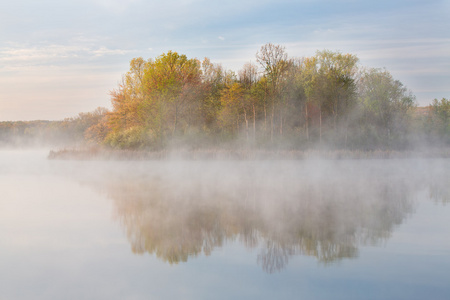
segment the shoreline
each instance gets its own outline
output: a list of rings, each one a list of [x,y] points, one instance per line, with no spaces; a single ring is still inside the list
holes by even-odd
[[[150,151],[138,150],[113,150],[97,148],[89,149],[71,149],[51,150],[48,155],[48,160],[81,160],[79,161],[109,160],[123,161],[178,160],[279,160],[329,159],[333,160],[350,159],[397,159],[420,158],[450,158],[450,148],[444,148],[420,150],[407,150],[403,151],[391,150],[319,150],[315,149],[305,150],[251,150],[247,149],[235,150],[213,149],[181,150],[170,151],[168,150]]]

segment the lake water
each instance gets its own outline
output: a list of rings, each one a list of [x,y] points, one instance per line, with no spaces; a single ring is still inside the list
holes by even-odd
[[[69,161],[47,161],[47,151],[1,150],[0,158],[0,299],[320,299],[450,299],[450,159],[263,161],[149,161],[145,162]]]

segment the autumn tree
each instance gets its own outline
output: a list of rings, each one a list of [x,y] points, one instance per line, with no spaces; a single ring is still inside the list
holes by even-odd
[[[354,55],[326,50],[317,52],[314,56],[303,58],[289,58],[283,46],[267,43],[256,54],[256,64],[247,63],[237,74],[206,58],[202,62],[171,51],[149,60],[135,58],[130,63],[130,68],[117,88],[111,92],[112,109],[92,133],[101,138],[106,132],[105,143],[118,148],[162,148],[175,139],[178,144],[195,140],[220,142],[245,135],[245,139],[261,146],[270,141],[270,147],[281,145],[289,147],[310,147],[316,136],[321,143],[323,134],[327,142],[338,147],[347,147],[363,140],[377,146],[386,146],[406,133],[409,125],[409,109],[414,106],[414,96],[386,71],[375,69],[359,71],[358,58]],[[436,105],[433,121],[442,120],[441,103]]]
[[[152,116],[151,120],[153,129],[158,129],[158,135],[161,143],[166,135],[170,135],[174,136],[179,128],[186,130],[195,121],[192,114],[198,111],[198,87],[201,82],[201,77],[200,62],[195,59],[188,59],[186,55],[181,55],[171,51],[158,57],[155,61],[151,61],[144,75],[145,97],[143,108],[147,115]]]
[[[108,115],[109,111],[105,108],[99,107],[92,112],[85,114],[90,118],[89,126],[84,131],[84,136],[87,141],[97,144],[101,144],[104,140],[109,132],[109,128],[107,123],[108,121]]]
[[[202,79],[199,60],[189,59],[184,55],[170,51],[153,60],[133,59],[130,64],[130,70],[124,77],[118,89],[111,93],[112,98],[113,110],[109,117],[109,126],[113,129],[106,139],[111,145],[121,147],[163,146],[165,138],[185,133],[192,125],[197,123],[200,104],[199,99],[203,97],[201,86]]]
[[[235,82],[227,86],[222,92],[220,98],[221,104],[220,119],[221,125],[225,133],[228,133],[234,136],[239,133],[241,120],[242,108],[242,104],[244,100],[244,90],[238,82]]]

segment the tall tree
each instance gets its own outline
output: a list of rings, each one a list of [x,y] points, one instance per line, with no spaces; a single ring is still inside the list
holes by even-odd
[[[310,57],[304,59],[303,63],[303,67],[302,78],[304,86],[306,97],[305,113],[306,125],[306,133],[308,141],[309,139],[309,113],[308,107],[312,104],[318,107],[319,113],[319,140],[321,143],[322,135],[322,107],[324,102],[324,98],[321,94],[322,79],[319,75],[316,57]]]
[[[339,121],[345,121],[344,127],[345,131],[345,140],[347,137],[347,122],[346,117],[356,102],[356,90],[355,75],[357,71],[357,66],[358,58],[350,54],[344,54],[327,50],[316,52],[316,56],[305,60],[305,84],[308,100],[318,106],[320,113],[320,141],[322,138],[322,120],[324,112],[328,116],[332,116],[332,122],[336,135]]]
[[[239,72],[239,80],[245,91],[244,100],[242,104],[243,108],[246,127],[246,131],[247,141],[249,140],[249,124],[248,126],[249,113],[251,110],[252,116],[253,141],[256,139],[256,125],[257,111],[258,99],[257,94],[256,85],[259,79],[258,70],[256,65],[252,63],[246,63],[243,67]]]
[[[181,55],[175,52],[170,51],[158,57],[155,61],[151,61],[144,75],[145,95],[146,96],[143,107],[148,116],[153,116],[148,125],[153,127],[153,130],[157,129],[160,145],[162,145],[165,136],[170,134],[174,136],[179,128],[180,124],[185,128],[190,126],[193,119],[190,113],[199,112],[198,92],[202,81],[201,75],[200,62],[195,59],[188,59],[186,55]]]
[[[141,145],[144,137],[145,118],[140,110],[145,97],[143,82],[143,77],[146,69],[150,63],[142,58],[131,59],[129,71],[123,76],[118,88],[114,90],[110,93],[113,110],[109,112],[106,120],[109,131],[105,138],[105,142],[115,147],[135,147]]]
[[[243,110],[244,94],[244,90],[240,83],[236,82],[230,84],[222,91],[220,101],[221,99],[221,105],[220,120],[223,128],[225,132],[230,134],[234,136],[238,134],[240,129],[241,116],[245,110]]]
[[[260,64],[263,69],[264,75],[267,79],[268,87],[267,92],[269,101],[271,108],[271,141],[273,142],[275,115],[276,106],[280,104],[283,100],[283,96],[282,93],[288,69],[289,69],[290,63],[288,56],[285,50],[285,47],[269,43],[264,45],[263,45],[256,55],[257,62]],[[282,134],[282,125],[283,119],[282,110],[280,110],[280,134]]]
[[[325,51],[319,51],[316,55],[319,67],[318,71],[321,79],[321,97],[323,97],[323,103],[326,110],[333,118],[333,125],[336,135],[337,126],[339,121],[348,116],[349,111],[352,109],[356,101],[356,94],[355,75],[357,71],[357,65],[358,59],[355,55],[349,54],[343,54],[339,52]],[[347,124],[343,124],[345,131],[345,138],[347,141]]]

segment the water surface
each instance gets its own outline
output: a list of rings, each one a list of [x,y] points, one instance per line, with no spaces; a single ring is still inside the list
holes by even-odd
[[[0,151],[0,299],[292,299],[448,299],[450,295],[448,271],[450,267],[450,159],[402,160],[218,161],[150,161],[146,162],[68,161],[48,161],[46,151],[5,151]]]

